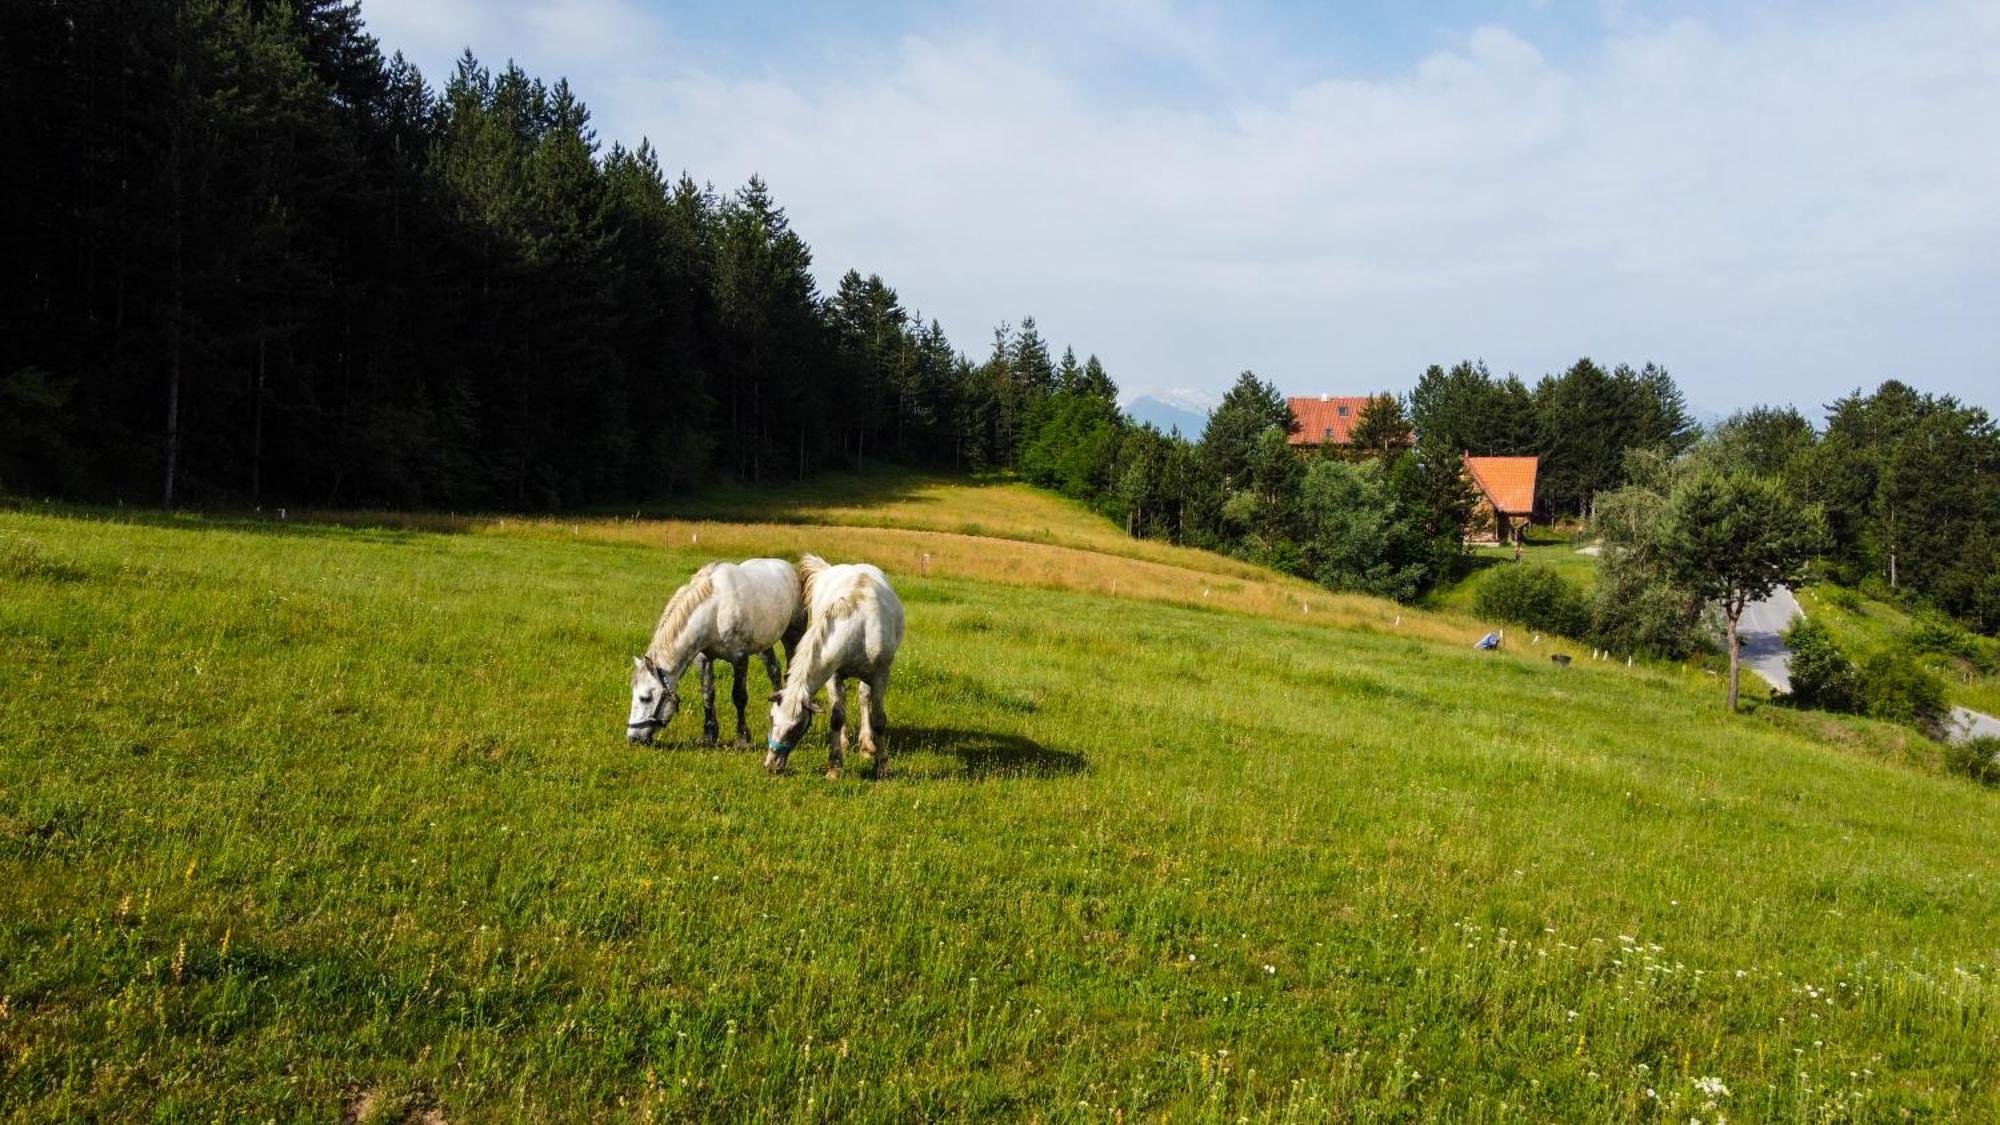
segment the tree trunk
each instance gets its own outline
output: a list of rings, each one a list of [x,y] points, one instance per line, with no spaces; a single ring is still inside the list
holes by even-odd
[[[181,439],[180,426],[180,403],[183,368],[185,297],[184,268],[183,162],[184,126],[179,115],[183,111],[178,105],[171,133],[168,160],[169,192],[171,201],[168,348],[168,392],[165,424],[166,440],[162,506],[170,509],[174,506]],[[185,95],[176,91],[177,98]]]
[[[253,507],[261,506],[261,456],[263,429],[264,396],[266,377],[267,337],[260,328],[257,350],[256,371],[253,392],[253,424],[251,462],[251,498]]]
[[[1740,641],[1738,631],[1739,611],[1726,613],[1726,634],[1729,662],[1727,699],[1729,710],[1733,713],[1738,710],[1740,666]]]

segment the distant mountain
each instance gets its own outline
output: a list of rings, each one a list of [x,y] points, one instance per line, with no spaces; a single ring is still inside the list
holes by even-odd
[[[1185,409],[1151,396],[1139,396],[1124,406],[1125,413],[1136,422],[1151,425],[1166,434],[1178,430],[1181,435],[1190,439],[1198,439],[1206,426],[1207,414]]]
[[[1184,389],[1152,390],[1137,395],[1126,402],[1123,409],[1134,421],[1154,426],[1164,433],[1171,433],[1177,429],[1185,438],[1198,439],[1205,428],[1209,414],[1216,402],[1215,397],[1199,390]]]

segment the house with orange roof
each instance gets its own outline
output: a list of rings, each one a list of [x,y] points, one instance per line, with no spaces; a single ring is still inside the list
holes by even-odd
[[[1345,446],[1351,444],[1352,428],[1370,401],[1370,396],[1338,396],[1323,394],[1317,396],[1291,397],[1286,400],[1300,427],[1289,435],[1288,442],[1295,447]]]
[[[1494,543],[1517,542],[1534,513],[1538,458],[1533,456],[1495,457],[1463,456],[1464,474],[1479,495],[1466,531],[1468,541]]]

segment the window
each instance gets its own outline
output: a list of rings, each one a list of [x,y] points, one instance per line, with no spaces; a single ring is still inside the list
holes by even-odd
[[[1347,417],[1349,413],[1349,407],[1345,405],[1342,405],[1337,408],[1337,412],[1340,417]]]
[[[1324,432],[1324,439],[1330,441],[1334,438],[1335,430],[1331,427],[1327,427]]]

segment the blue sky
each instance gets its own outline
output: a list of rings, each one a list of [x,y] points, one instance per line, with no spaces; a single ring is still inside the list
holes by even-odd
[[[2000,401],[2000,5],[1985,3],[1830,4],[1524,0],[1408,5],[1111,1],[1101,3],[665,4],[623,0],[364,0],[369,28],[441,81],[460,49],[572,81],[606,142],[650,137],[667,165],[727,189],[760,172],[813,246],[823,287],[849,267],[879,274],[977,356],[996,322],[1033,314],[1050,340],[1098,354],[1127,393],[1179,387],[1215,392],[1250,367],[1291,393],[1406,390],[1426,364],[1472,357],[1531,379],[1577,358],[1666,364],[1703,411],[1787,401],[1807,410],[1890,376],[1996,408]]]

